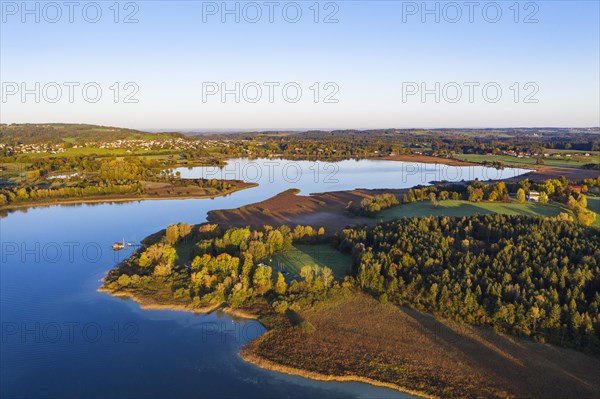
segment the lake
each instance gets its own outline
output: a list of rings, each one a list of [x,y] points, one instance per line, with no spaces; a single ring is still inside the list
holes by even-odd
[[[345,161],[334,164],[272,160],[238,160],[230,161],[225,169],[203,167],[177,170],[185,177],[228,178],[259,182],[260,186],[215,199],[197,199],[49,206],[17,211],[0,220],[1,261],[0,274],[0,393],[1,397],[273,397],[322,397],[405,398],[412,397],[399,392],[358,383],[319,382],[260,369],[241,360],[237,354],[243,345],[265,331],[257,321],[238,319],[218,312],[208,315],[162,310],[143,311],[134,301],[118,299],[96,291],[104,274],[135,249],[112,252],[111,245],[116,241],[138,242],[151,233],[177,222],[202,223],[210,210],[235,207],[263,200],[289,188],[299,188],[304,193],[342,190],[354,188],[404,188],[434,180],[459,180],[477,177],[483,180],[522,174],[524,170],[507,168],[502,171],[479,167],[460,170],[460,177],[443,176],[458,169],[439,169],[434,165],[412,164],[390,161]]]

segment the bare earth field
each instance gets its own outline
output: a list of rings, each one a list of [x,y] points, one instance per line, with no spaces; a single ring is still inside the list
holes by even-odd
[[[324,227],[327,235],[348,226],[364,223],[372,223],[374,219],[354,217],[347,214],[343,211],[350,200],[357,204],[364,198],[380,193],[387,192],[395,194],[401,198],[407,190],[357,190],[315,194],[308,196],[296,195],[294,190],[288,190],[259,203],[251,204],[235,209],[209,211],[208,216],[209,222],[231,227],[240,227],[249,226],[260,229],[265,224],[276,226],[284,224],[293,227],[297,225],[309,225],[315,228]]]
[[[243,358],[260,366],[287,373],[304,375],[315,379],[364,381],[426,396],[457,398],[503,398],[520,397],[559,398],[598,398],[600,394],[600,359],[575,351],[495,333],[490,330],[437,320],[432,316],[409,309],[381,303],[363,293],[354,290],[347,298],[301,312],[298,317],[314,326],[312,332],[290,324],[277,326],[245,347],[241,354]]]

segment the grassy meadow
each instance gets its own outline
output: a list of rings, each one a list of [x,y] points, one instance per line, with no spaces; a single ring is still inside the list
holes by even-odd
[[[454,156],[455,158],[464,161],[479,163],[486,161],[496,161],[501,162],[510,166],[525,165],[536,165],[537,159],[532,157],[527,157],[519,158],[512,156],[503,155],[493,156],[474,154],[462,154]],[[595,163],[599,163],[599,154],[596,152],[591,152],[589,157],[584,156],[584,153],[570,157],[563,156],[559,157],[542,157],[545,166],[572,168],[578,168],[586,164]]]
[[[274,254],[269,264],[275,269],[279,269],[284,270],[290,273],[291,277],[299,276],[301,267],[308,265],[317,265],[320,267],[329,267],[332,271],[336,279],[341,279],[347,274],[351,267],[352,263],[352,258],[347,254],[343,254],[333,248],[327,244],[321,244],[317,245],[295,245],[293,249],[286,251]]]

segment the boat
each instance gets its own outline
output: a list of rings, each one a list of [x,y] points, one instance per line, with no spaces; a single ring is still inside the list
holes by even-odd
[[[115,242],[112,246],[113,250],[116,251],[120,250],[125,248],[125,243],[124,238],[122,242]]]

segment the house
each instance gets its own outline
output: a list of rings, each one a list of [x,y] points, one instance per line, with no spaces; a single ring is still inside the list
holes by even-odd
[[[539,202],[540,194],[539,192],[535,191],[530,191],[527,199],[529,200],[527,201],[538,202]]]

